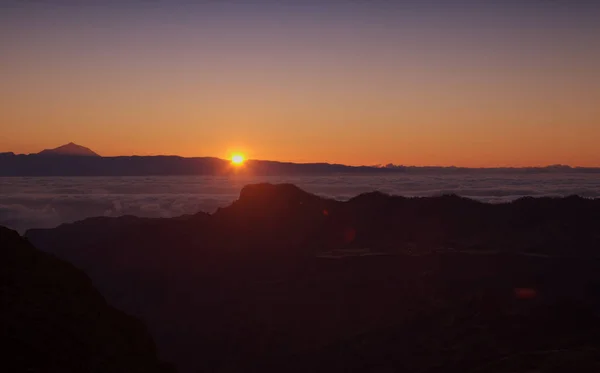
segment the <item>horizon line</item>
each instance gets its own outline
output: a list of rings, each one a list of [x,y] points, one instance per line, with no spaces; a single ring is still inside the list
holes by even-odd
[[[321,161],[305,162],[278,160],[260,159],[247,159],[246,162],[266,162],[287,164],[308,165],[323,165],[340,166],[352,168],[393,169],[413,168],[432,169],[459,169],[482,170],[513,169],[561,169],[600,169],[600,165],[594,166],[584,166],[564,164],[559,163],[555,164],[522,166],[489,166],[475,167],[455,165],[410,165],[390,163],[384,164],[376,164],[368,165],[364,164],[358,165],[354,165],[335,162]],[[216,159],[225,162],[230,162],[230,160],[216,156],[184,156],[173,154],[161,154],[141,155],[137,154],[127,155],[113,155],[107,156],[99,155],[95,156],[83,155],[55,154],[51,155],[44,155],[37,153],[17,153],[10,151],[3,151],[0,155],[10,154],[16,156],[32,156],[55,157],[110,158],[141,157],[168,157],[186,159]]]

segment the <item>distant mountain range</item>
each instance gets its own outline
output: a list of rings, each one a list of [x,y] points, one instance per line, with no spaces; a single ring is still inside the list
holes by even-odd
[[[258,176],[358,174],[385,174],[407,172],[476,172],[480,171],[491,172],[581,172],[600,173],[600,168],[589,168],[555,165],[544,167],[514,168],[490,168],[480,169],[457,167],[421,167],[397,165],[353,166],[325,163],[298,163],[257,160],[247,160],[243,166],[234,167],[230,161],[213,157],[196,157],[188,158],[177,156],[127,156],[103,157],[86,147],[71,143],[52,149],[47,149],[40,152],[26,155],[9,152],[0,153],[0,176],[139,176],[162,175],[216,175],[245,174]]]

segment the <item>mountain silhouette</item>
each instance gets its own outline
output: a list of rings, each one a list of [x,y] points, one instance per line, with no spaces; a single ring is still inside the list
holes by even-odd
[[[85,274],[71,265],[35,248],[15,232],[0,226],[0,275],[1,281],[0,314],[1,334],[3,353],[2,365],[5,371],[18,372],[165,372],[170,371],[169,367],[158,361],[153,341],[140,321],[109,306]]]
[[[177,156],[126,156],[102,157],[87,148],[70,143],[55,149],[48,149],[36,154],[28,154],[0,153],[0,176],[126,176],[181,175],[209,175],[213,176],[234,175],[266,176],[337,175],[383,175],[411,173],[465,174],[490,173],[588,173],[593,174],[600,173],[600,168],[563,167],[499,168],[473,169],[456,167],[413,167],[389,165],[385,167],[375,166],[352,166],[340,164],[320,163],[298,163],[261,160],[247,160],[242,167],[233,167],[230,161],[213,157],[195,157],[189,158]]]
[[[422,198],[393,197],[379,192],[366,193],[343,202],[312,195],[291,184],[259,184],[243,187],[238,200],[213,214],[201,213],[173,219],[152,219],[129,216],[92,218],[55,228],[30,230],[25,234],[37,247],[83,267],[111,303],[145,320],[165,359],[176,362],[183,372],[209,371],[370,372],[406,371],[415,372],[553,372],[572,367],[585,372],[597,371],[600,348],[600,234],[600,200],[579,198],[524,198],[506,204],[487,204],[452,195]]]
[[[46,149],[36,154],[38,155],[49,156],[81,156],[100,157],[99,155],[88,148],[71,142],[70,143],[51,149]]]

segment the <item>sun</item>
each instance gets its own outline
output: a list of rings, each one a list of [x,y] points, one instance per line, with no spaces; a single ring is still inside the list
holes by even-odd
[[[231,158],[231,160],[232,164],[237,165],[241,165],[245,162],[245,158],[244,155],[240,154],[233,154]]]

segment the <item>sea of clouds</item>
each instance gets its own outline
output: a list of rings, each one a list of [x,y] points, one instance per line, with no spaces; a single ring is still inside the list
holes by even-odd
[[[94,216],[111,216],[132,215],[150,217],[171,217],[195,213],[199,211],[213,212],[219,207],[226,206],[237,198],[242,187],[247,184],[260,182],[283,183],[293,183],[310,192],[320,195],[344,200],[365,192],[377,190],[391,194],[409,196],[428,196],[452,193],[492,203],[508,201],[525,196],[556,196],[577,195],[593,198],[600,197],[600,173],[493,173],[479,172],[468,174],[399,174],[380,176],[340,176],[288,177],[210,177],[206,176],[162,177],[12,177],[0,178],[0,224],[22,232],[30,228],[48,228]]]

